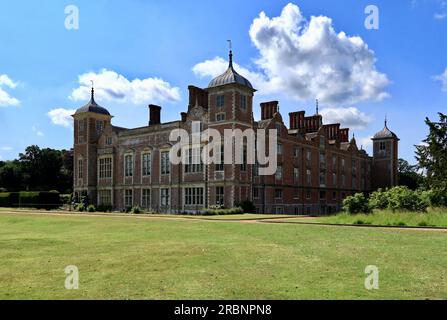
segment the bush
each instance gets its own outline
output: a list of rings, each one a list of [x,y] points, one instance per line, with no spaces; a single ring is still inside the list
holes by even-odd
[[[114,208],[110,205],[100,205],[96,208],[97,210],[97,212],[111,212],[113,209]]]
[[[225,215],[235,215],[244,214],[244,210],[242,208],[238,207],[237,208],[227,209],[208,209],[203,212],[202,215],[206,216]]]
[[[385,209],[388,207],[389,203],[389,199],[388,192],[381,189],[380,189],[371,194],[369,200],[369,204],[372,209]]]
[[[135,206],[131,208],[130,213],[133,214],[139,214],[143,213],[142,209],[139,206]]]
[[[243,212],[246,213],[256,213],[256,208],[252,201],[248,200],[246,200],[236,205],[236,207],[238,207],[242,208]]]
[[[424,198],[420,192],[411,190],[406,187],[402,186],[398,186],[393,188],[388,191],[388,195],[389,201],[388,208],[394,211],[398,210],[419,211],[426,211],[429,205],[428,201]]]
[[[97,211],[96,210],[96,209],[94,205],[90,205],[87,207],[87,211],[92,213]]]
[[[423,200],[431,206],[436,207],[443,206],[447,206],[447,193],[441,190],[423,190],[425,191],[421,191],[421,196]]]
[[[87,211],[86,210],[86,206],[82,203],[77,204],[75,206],[75,210],[81,212]]]
[[[54,209],[60,207],[61,203],[59,194],[56,190],[55,192],[51,191],[52,192],[26,192],[0,193],[0,207],[28,207],[40,209]]]
[[[351,214],[364,213],[370,213],[371,211],[371,207],[369,206],[369,202],[368,200],[363,193],[358,193],[353,196],[350,196],[346,198],[343,202],[343,206],[344,210]]]

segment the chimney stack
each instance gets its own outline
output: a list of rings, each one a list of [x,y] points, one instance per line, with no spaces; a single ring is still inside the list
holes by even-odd
[[[187,118],[187,113],[183,112],[181,114],[181,120],[183,123],[186,122]]]
[[[153,104],[149,105],[150,114],[149,125],[157,125],[161,123],[161,111],[162,107],[155,105],[151,105]]]
[[[261,103],[261,119],[263,120],[272,119],[274,115],[274,114],[278,112],[278,108],[279,102],[277,101],[270,101],[272,102],[267,102]]]

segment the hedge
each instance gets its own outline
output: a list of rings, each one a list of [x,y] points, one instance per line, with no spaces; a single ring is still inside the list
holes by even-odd
[[[0,193],[0,207],[26,207],[42,209],[52,209],[60,207],[61,203],[60,196],[59,192],[51,191],[49,192],[20,192]]]

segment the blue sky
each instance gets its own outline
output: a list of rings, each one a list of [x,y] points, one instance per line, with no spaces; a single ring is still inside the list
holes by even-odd
[[[236,63],[244,74],[260,89],[255,101],[255,117],[259,119],[259,101],[280,99],[282,115],[287,123],[290,111],[305,110],[312,114],[315,109],[315,98],[320,97],[321,108],[329,117],[355,127],[354,132],[358,142],[368,148],[368,138],[383,127],[383,119],[387,113],[390,128],[401,138],[400,156],[414,163],[414,147],[427,135],[424,117],[436,118],[436,112],[447,112],[447,58],[447,3],[443,0],[419,0],[367,1],[358,0],[296,1],[283,13],[289,1],[154,1],[132,0],[60,1],[46,0],[35,2],[19,0],[0,4],[0,160],[12,159],[28,145],[37,144],[43,147],[68,148],[72,146],[72,129],[66,118],[68,112],[82,106],[88,99],[88,80],[93,77],[98,93],[97,102],[108,109],[115,116],[113,123],[120,126],[133,127],[147,125],[147,104],[157,103],[163,106],[162,121],[179,119],[179,113],[187,108],[187,86],[192,84],[206,88],[211,76],[220,71],[228,50],[227,39],[232,39]],[[295,31],[290,23],[300,18],[299,26],[305,28],[310,24],[332,28],[336,35],[344,31],[349,42],[332,37],[323,38],[307,53],[302,43],[276,49],[271,31],[281,31],[277,39],[304,39],[302,32],[310,37],[320,29]],[[380,21],[379,30],[365,29],[365,7],[370,4],[378,6]],[[67,4],[79,7],[79,30],[66,30],[65,24]],[[327,79],[319,68],[323,62],[343,76],[347,70],[351,77],[344,85]],[[359,73],[369,80],[354,81],[358,75],[350,73],[355,66],[373,63]],[[359,37],[363,43],[352,50],[353,37]],[[311,16],[327,17],[333,20],[317,19]],[[254,22],[264,11],[265,17]],[[350,82],[356,89],[351,91]],[[338,47],[336,55],[333,46]]]

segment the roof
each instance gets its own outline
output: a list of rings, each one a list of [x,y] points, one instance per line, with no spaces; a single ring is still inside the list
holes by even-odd
[[[97,104],[95,100],[94,99],[94,90],[92,87],[92,92],[91,99],[86,105],[76,110],[75,114],[79,114],[88,112],[106,115],[110,116],[110,114],[107,109],[104,108]]]
[[[392,138],[397,139],[398,139],[397,135],[390,130],[389,129],[387,126],[387,121],[385,121],[385,125],[383,129],[374,135],[373,140],[386,139]]]
[[[234,70],[232,59],[232,51],[230,51],[229,60],[229,66],[227,70],[221,75],[213,79],[210,83],[208,87],[208,88],[212,88],[229,84],[239,84],[247,87],[253,90],[255,90],[254,89],[251,83],[245,78],[239,74]]]

